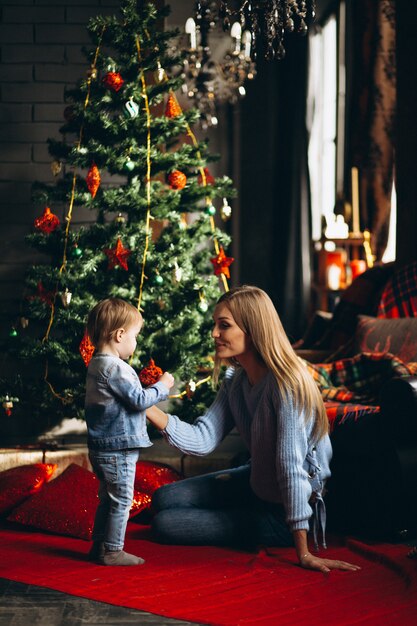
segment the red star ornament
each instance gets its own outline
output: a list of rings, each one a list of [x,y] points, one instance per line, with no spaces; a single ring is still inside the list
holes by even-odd
[[[118,238],[115,248],[111,249],[105,249],[104,252],[109,260],[108,269],[113,269],[117,265],[118,265],[127,271],[128,267],[127,260],[131,253],[131,251],[125,248],[122,243],[120,238]]]
[[[84,362],[86,367],[87,367],[93,355],[95,349],[88,335],[86,329],[83,338],[79,346],[79,350]]]
[[[58,226],[60,222],[59,218],[54,214],[52,213],[50,208],[46,207],[43,213],[40,217],[36,218],[34,222],[34,227],[39,230],[45,233],[50,233],[54,231]]]
[[[205,182],[206,185],[210,184],[214,184],[215,180],[215,179],[211,174],[208,168],[204,168]],[[203,184],[203,177],[201,173],[201,171],[198,177],[198,182],[200,185]]]
[[[43,302],[50,306],[52,306],[54,302],[55,296],[54,292],[48,292],[43,285],[41,281],[37,283],[37,293],[34,295],[29,297],[28,299],[32,300],[36,298],[38,298]]]
[[[224,274],[228,278],[230,278],[230,274],[229,267],[233,262],[234,258],[225,256],[224,250],[222,246],[220,246],[219,252],[216,257],[210,259],[214,267],[214,271],[215,275],[219,275]]]

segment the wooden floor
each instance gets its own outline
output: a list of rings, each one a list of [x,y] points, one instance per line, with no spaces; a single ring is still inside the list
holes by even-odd
[[[0,626],[80,626],[86,624],[90,626],[123,626],[127,625],[148,626],[195,626],[195,622],[189,622],[167,618],[127,608],[115,606],[69,595],[45,588],[0,579]]]

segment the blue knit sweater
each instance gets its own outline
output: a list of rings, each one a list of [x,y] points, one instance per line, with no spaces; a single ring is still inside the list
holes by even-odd
[[[313,419],[305,421],[305,416],[295,410],[290,399],[281,397],[274,377],[271,372],[254,387],[250,387],[245,371],[241,369],[234,370],[230,367],[214,402],[204,415],[200,417],[191,425],[170,414],[167,425],[163,433],[169,443],[187,454],[204,455],[213,451],[225,436],[236,426],[250,453],[251,459],[251,486],[256,495],[266,501],[282,503],[286,512],[286,520],[291,530],[308,529],[312,510],[309,501],[312,494],[312,482],[309,477],[311,470],[309,459],[315,458],[320,469],[319,482],[323,484],[330,475],[329,464],[332,452],[329,437],[325,436],[318,442],[312,439]]]

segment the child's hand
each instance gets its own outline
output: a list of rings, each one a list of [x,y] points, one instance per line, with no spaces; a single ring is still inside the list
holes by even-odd
[[[169,389],[173,388],[174,382],[174,377],[168,372],[164,372],[162,376],[159,378],[159,382],[161,382]]]

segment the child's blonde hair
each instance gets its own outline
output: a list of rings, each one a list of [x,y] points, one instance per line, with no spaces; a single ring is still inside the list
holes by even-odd
[[[284,397],[289,394],[299,411],[304,411],[306,420],[314,419],[313,431],[316,438],[320,440],[328,431],[328,420],[323,401],[317,385],[304,363],[298,358],[291,345],[284,330],[274,305],[269,297],[262,289],[247,284],[233,289],[223,294],[217,302],[226,305],[240,329],[250,336],[254,347],[265,365],[271,370],[275,377],[279,391]],[[240,365],[234,360],[223,360],[215,358],[214,376],[215,382],[218,377],[222,363],[235,366]]]
[[[140,313],[132,304],[118,298],[109,298],[98,302],[90,312],[87,321],[87,333],[92,344],[96,347],[112,339],[115,332],[121,328],[126,328],[143,319]]]

